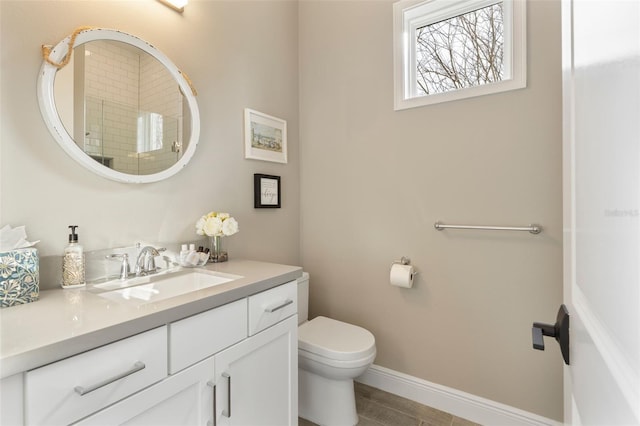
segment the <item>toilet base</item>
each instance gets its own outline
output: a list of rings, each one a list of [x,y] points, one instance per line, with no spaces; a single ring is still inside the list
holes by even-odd
[[[299,388],[299,396],[298,405],[300,417],[322,426],[355,426],[358,422],[358,417],[356,409],[353,379],[337,380],[328,379],[300,368],[298,372]]]

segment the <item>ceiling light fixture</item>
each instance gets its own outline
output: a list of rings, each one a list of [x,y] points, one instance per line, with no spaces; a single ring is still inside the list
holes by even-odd
[[[187,4],[189,0],[157,0],[160,2],[170,7],[180,13],[184,12],[184,8]]]

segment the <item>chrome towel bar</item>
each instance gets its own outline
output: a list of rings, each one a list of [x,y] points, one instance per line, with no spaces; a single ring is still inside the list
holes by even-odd
[[[436,230],[440,231],[448,228],[455,229],[462,229],[485,230],[494,230],[517,231],[527,231],[533,234],[539,234],[542,230],[542,226],[535,224],[531,224],[525,227],[513,227],[495,226],[473,225],[456,225],[444,224],[439,222],[435,222],[434,226]]]

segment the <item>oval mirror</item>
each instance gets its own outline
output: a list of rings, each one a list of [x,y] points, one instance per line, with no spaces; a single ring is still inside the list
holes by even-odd
[[[51,133],[66,153],[83,166],[99,175],[116,181],[134,183],[148,183],[168,178],[184,168],[195,153],[200,127],[199,113],[194,91],[189,82],[171,60],[150,44],[130,34],[108,29],[87,29],[78,33],[73,44],[71,59],[65,66],[59,67],[44,60],[38,80],[38,99],[44,120]],[[48,57],[50,61],[59,64],[64,61],[73,37],[69,36],[52,48]]]

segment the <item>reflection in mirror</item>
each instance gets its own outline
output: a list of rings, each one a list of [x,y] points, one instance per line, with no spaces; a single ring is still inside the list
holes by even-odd
[[[109,168],[128,174],[143,175],[157,173],[173,165],[180,159],[189,139],[189,119],[183,116],[189,112],[184,107],[184,98],[174,78],[158,60],[135,46],[112,40],[96,40],[75,47],[71,62],[57,73],[55,80],[55,103],[63,124],[78,146],[89,156]]]
[[[194,154],[199,135],[199,114],[193,88],[182,72],[164,55],[152,46],[137,37],[115,30],[92,28],[81,28],[51,49],[43,63],[38,83],[38,95],[42,115],[54,138],[69,155],[85,167],[102,176],[122,182],[142,183],[158,181],[171,176],[184,168]],[[66,63],[70,43],[74,43],[70,62]]]

